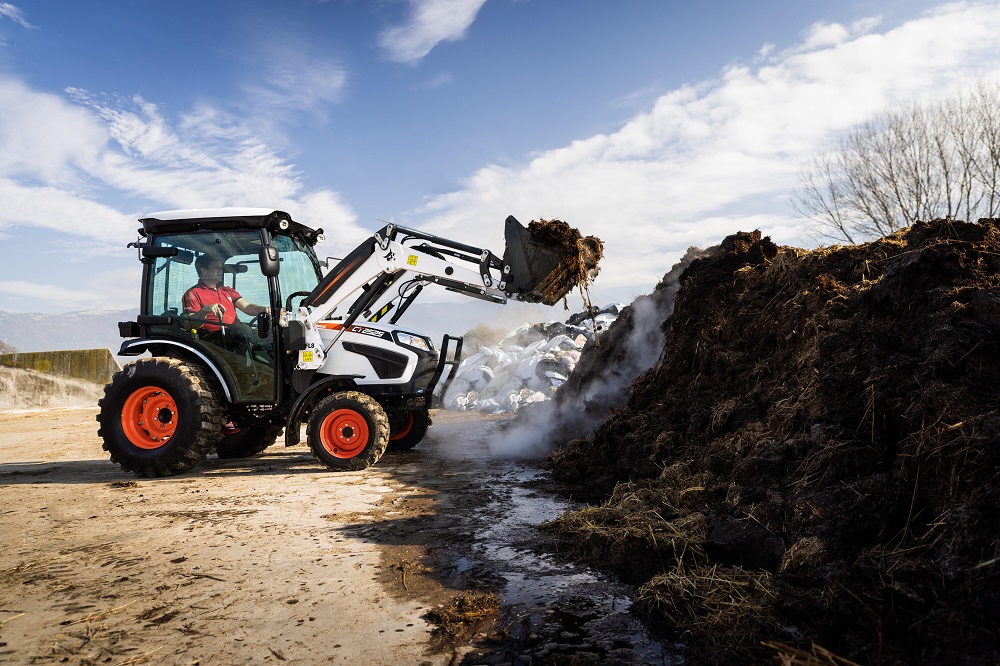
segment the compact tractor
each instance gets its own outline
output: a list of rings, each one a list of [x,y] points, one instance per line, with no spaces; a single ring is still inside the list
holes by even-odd
[[[506,218],[504,255],[389,223],[324,273],[313,247],[324,239],[322,231],[293,221],[287,213],[266,209],[232,208],[154,213],[142,218],[136,248],[143,267],[140,314],[132,321],[118,323],[123,342],[119,355],[139,357],[114,376],[99,403],[99,434],[112,461],[140,476],[165,476],[187,470],[213,452],[223,459],[255,455],[274,443],[284,430],[285,446],[299,444],[302,424],[314,457],[334,470],[360,470],[377,462],[386,450],[409,450],[426,435],[436,398],[447,386],[461,358],[462,338],[445,334],[438,350],[427,336],[396,324],[424,288],[432,283],[462,294],[503,304],[508,298],[553,304],[595,269],[601,253],[569,252],[537,239],[513,217]],[[217,285],[201,281],[201,266],[216,263]],[[210,305],[197,297],[212,288]]]

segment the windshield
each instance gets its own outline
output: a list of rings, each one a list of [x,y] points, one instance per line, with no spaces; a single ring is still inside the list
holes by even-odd
[[[281,306],[285,306],[289,296],[298,293],[308,294],[318,285],[321,276],[320,269],[314,253],[310,247],[296,237],[286,236],[274,236],[271,243],[278,250],[280,261],[280,272],[278,276],[280,290]],[[295,297],[292,302],[293,308],[297,305],[301,298]]]
[[[262,244],[259,231],[236,232],[228,231],[224,233],[205,232],[161,235],[156,238],[156,246],[178,248],[178,256],[158,259],[149,291],[146,312],[153,314],[176,314],[183,311],[181,300],[184,292],[199,281],[195,260],[207,253],[224,259],[222,283],[237,290],[250,303],[269,304],[270,298],[267,280],[260,270],[258,251]],[[295,292],[311,292],[319,282],[321,270],[309,245],[296,238],[280,235],[272,239],[272,245],[278,250],[280,263],[279,282],[279,298],[283,300]]]

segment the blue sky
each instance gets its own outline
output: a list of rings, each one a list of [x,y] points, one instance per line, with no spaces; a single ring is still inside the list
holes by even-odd
[[[778,242],[811,247],[815,242],[788,202],[804,160],[841,131],[892,105],[947,95],[979,79],[1000,76],[1000,2],[941,3],[916,0],[734,0],[702,3],[644,0],[384,0],[172,2],[0,0],[0,310],[38,313],[137,306],[139,265],[130,249],[140,214],[157,210],[225,206],[275,207],[328,232],[321,253],[339,257],[389,220],[502,252],[502,222],[509,213],[523,220],[558,217],[606,241],[607,260],[595,286],[599,303],[648,292],[688,247],[713,245],[730,232],[759,228]]]

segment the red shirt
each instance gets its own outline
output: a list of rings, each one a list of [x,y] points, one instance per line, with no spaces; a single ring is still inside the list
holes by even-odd
[[[242,297],[234,288],[221,285],[215,288],[205,286],[201,282],[187,291],[182,298],[182,302],[185,312],[192,314],[196,313],[207,305],[221,304],[225,309],[221,324],[230,325],[236,322],[236,309],[235,302]],[[221,326],[214,324],[203,324],[200,329],[206,332],[219,331]],[[206,321],[219,321],[213,313],[207,313],[202,316]]]

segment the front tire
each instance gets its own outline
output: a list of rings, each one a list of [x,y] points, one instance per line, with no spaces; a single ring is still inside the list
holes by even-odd
[[[390,432],[388,446],[388,451],[404,451],[412,449],[424,438],[431,423],[429,409],[416,409],[394,413],[390,419]]]
[[[215,449],[225,420],[219,398],[213,385],[201,369],[172,358],[154,357],[141,359],[126,365],[105,388],[105,395],[99,402],[99,435],[103,440],[103,448],[110,453],[110,459],[123,469],[144,477],[154,477],[172,475],[189,469]]]
[[[310,416],[307,429],[307,439],[314,456],[329,468],[341,471],[358,471],[375,464],[385,452],[388,443],[389,429],[388,417],[382,407],[371,397],[357,391],[344,391],[331,395],[319,402]]]
[[[228,424],[222,429],[222,439],[216,444],[216,451],[220,459],[232,459],[249,457],[260,453],[273,444],[281,434],[284,429],[280,426],[267,426],[239,427]]]

